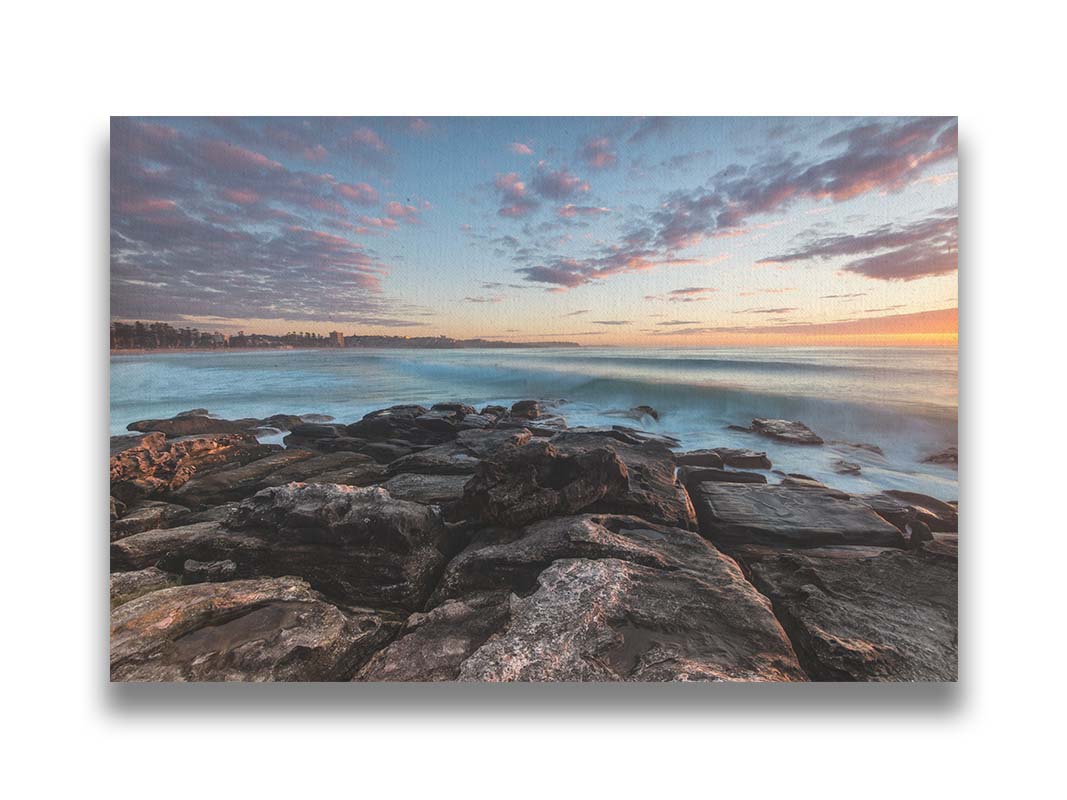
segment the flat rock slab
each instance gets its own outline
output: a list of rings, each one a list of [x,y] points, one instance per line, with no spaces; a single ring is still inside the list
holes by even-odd
[[[370,610],[344,610],[326,602],[303,581],[289,577],[202,584],[158,590],[118,606],[111,614],[111,678],[115,681],[328,681],[348,679],[376,649],[388,640],[400,622],[393,617]]]
[[[546,520],[519,530],[486,530],[448,566],[431,603],[436,607],[430,613],[413,615],[398,639],[369,662],[361,677],[370,680],[802,680],[804,676],[768,603],[742,576],[737,564],[693,531],[651,524],[632,516],[584,515]]]
[[[731,470],[708,467],[681,467],[678,472],[679,479],[686,487],[704,482],[748,483],[767,484],[767,478],[763,474],[745,471]]]
[[[944,532],[956,532],[958,528],[958,508],[950,504],[920,493],[894,490],[888,490],[877,494],[857,497],[857,500],[867,505],[886,520],[902,530],[910,523],[917,520],[927,525],[931,531]]]
[[[165,572],[155,567],[149,567],[142,570],[127,572],[111,573],[109,581],[110,601],[112,608],[119,606],[142,595],[162,589],[172,587],[180,584],[181,576]]]
[[[829,558],[796,552],[759,560],[750,567],[754,584],[772,601],[776,614],[788,633],[803,666],[813,679],[829,681],[953,681],[957,679],[958,648],[957,572],[954,565],[913,553],[894,551],[867,558]]]
[[[457,501],[463,496],[464,487],[469,479],[470,475],[449,475],[399,474],[382,484],[392,497],[403,500],[436,505]]]
[[[806,445],[823,445],[823,439],[817,435],[802,422],[777,419],[756,419],[752,420],[751,430],[755,433],[784,442]]]
[[[532,435],[528,430],[520,428],[508,430],[465,430],[458,433],[454,441],[406,455],[391,462],[386,470],[390,476],[408,473],[435,475],[472,475],[481,462],[506,448],[518,447],[530,442]]]
[[[715,448],[709,451],[719,456],[725,466],[743,469],[771,469],[772,463],[766,452],[746,449],[722,448]]]
[[[730,484],[705,482],[691,488],[702,534],[713,541],[734,544],[765,544],[774,546],[809,547],[829,545],[855,545],[905,547],[905,541],[900,531],[862,504],[813,489],[776,485]]]
[[[149,530],[170,527],[178,524],[190,516],[190,509],[186,506],[158,501],[146,500],[132,506],[125,510],[121,517],[110,523],[110,537],[112,541],[131,535]]]

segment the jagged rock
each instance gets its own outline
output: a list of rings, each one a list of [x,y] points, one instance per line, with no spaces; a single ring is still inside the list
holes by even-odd
[[[389,475],[412,473],[432,475],[472,475],[482,460],[505,448],[525,445],[532,437],[527,429],[486,431],[476,430],[460,431],[454,441],[423,450],[400,458],[390,463],[387,469]]]
[[[191,559],[187,559],[184,563],[182,574],[182,583],[187,585],[210,582],[223,582],[235,579],[237,572],[237,566],[233,561],[229,560],[202,562]]]
[[[710,451],[720,456],[725,466],[743,469],[771,469],[772,463],[765,452],[746,449],[715,448]]]
[[[229,464],[247,463],[280,450],[277,446],[261,445],[249,433],[215,434],[166,439],[160,431],[142,435],[112,437],[110,465],[111,494],[123,502],[130,504],[144,498],[159,497],[178,488],[192,477]]]
[[[679,479],[687,488],[692,484],[698,484],[705,481],[735,483],[767,483],[766,477],[759,473],[712,468],[690,467],[680,467],[678,473]]]
[[[303,422],[292,427],[289,435],[294,438],[321,439],[334,439],[346,434],[346,426],[342,425],[322,423],[309,423]]]
[[[362,443],[357,447],[352,448],[373,458],[377,463],[385,465],[410,454],[416,451],[416,446],[406,442],[390,441]],[[358,440],[346,439],[345,441],[355,442]]]
[[[462,419],[457,426],[459,431],[471,429],[488,429],[495,425],[497,418],[493,416],[477,414],[467,414]]]
[[[477,414],[476,410],[471,406],[463,403],[453,402],[448,403],[437,403],[431,406],[431,411],[456,413],[462,416]]]
[[[361,420],[346,427],[346,436],[371,442],[400,441],[411,444],[440,444],[453,438],[455,431],[453,426],[442,429],[434,429],[434,424],[427,425],[418,423],[419,418],[429,414],[429,409],[418,405],[403,405],[375,411],[364,416]]]
[[[121,518],[113,521],[110,526],[110,537],[112,541],[131,535],[153,529],[171,527],[190,515],[189,507],[166,502],[145,500],[129,508]]]
[[[181,520],[183,525],[190,525],[205,522],[217,522],[228,526],[236,517],[236,513],[239,506],[239,502],[228,502],[196,512],[192,512],[189,516]]]
[[[382,485],[394,498],[427,504],[442,504],[456,501],[462,498],[464,487],[470,476],[466,474],[453,475],[449,474],[416,474],[404,473],[392,477]]]
[[[328,423],[333,421],[334,417],[330,415],[318,413],[300,414],[300,420],[305,423]]]
[[[706,482],[690,487],[700,523],[700,532],[712,541],[733,544],[761,544],[806,547],[829,545],[859,545],[904,547],[904,540],[900,532],[865,505],[813,489],[775,485],[727,484]]]
[[[667,447],[655,442],[628,444],[615,437],[587,433],[567,432],[553,437],[551,443],[560,453],[577,455],[594,449],[606,448],[615,454],[626,467],[627,479],[624,489],[607,493],[593,505],[584,509],[592,512],[634,514],[652,522],[692,529],[696,528],[696,517],[688,493],[676,477],[674,455]]]
[[[859,501],[867,505],[882,517],[903,531],[908,523],[916,520],[925,523],[931,531],[944,532],[953,532],[958,530],[958,508],[932,497],[918,493],[894,490],[888,490],[879,494],[856,497]]]
[[[522,445],[507,445],[479,463],[465,489],[463,498],[453,508],[453,517],[479,523],[517,526],[555,515],[577,513],[610,494],[624,494],[627,484],[627,469],[617,455],[606,447],[574,453],[563,453],[550,443],[539,440]]]
[[[173,494],[174,498],[195,507],[208,506],[243,499],[265,488],[293,482],[363,485],[372,483],[382,476],[383,470],[366,454],[347,452],[318,455],[312,451],[289,448],[245,465],[239,465],[214,471],[202,477],[194,477]]]
[[[877,445],[868,443],[858,443],[836,440],[831,442],[831,444],[839,447],[843,447],[868,453],[880,456],[884,456],[884,452],[882,448]]]
[[[198,408],[196,409],[186,410],[175,415],[175,418],[198,416],[212,416],[209,410],[205,408]]]
[[[458,678],[469,681],[659,681],[676,680],[773,681],[805,680],[791,647],[767,602],[743,577],[735,562],[710,549],[706,563],[681,570],[663,570],[616,559],[567,559],[555,561],[537,577],[537,590],[526,598],[511,596],[508,623],[462,662]]]
[[[958,561],[958,533],[931,533],[931,539],[920,543],[917,549],[920,555],[955,567]]]
[[[165,572],[155,567],[149,567],[142,570],[112,573],[109,580],[110,590],[110,605],[114,608],[147,593],[178,585],[181,580],[180,576]]]
[[[752,420],[751,430],[755,433],[788,443],[808,445],[822,445],[824,441],[809,428],[801,422],[775,419],[757,419]]]
[[[126,504],[118,500],[113,496],[109,497],[110,513],[110,522],[113,523],[126,513],[127,508]]]
[[[263,490],[242,503],[229,527],[211,522],[137,534],[112,543],[112,570],[133,570],[155,565],[180,573],[187,559],[204,562],[231,560],[237,565],[237,578],[295,575],[306,580],[317,590],[338,601],[415,610],[425,601],[452,545],[438,514],[429,506],[393,498],[381,487],[363,488],[323,484],[290,484]]]
[[[509,616],[509,598],[507,592],[476,593],[461,599],[448,600],[426,613],[415,613],[408,618],[396,640],[373,656],[353,679],[361,681],[449,681],[457,679],[462,663],[504,625]]]
[[[660,417],[659,412],[651,406],[641,405],[625,410],[613,410],[602,412],[607,416],[616,416],[625,417],[640,422],[648,416],[654,420],[659,421]]]
[[[507,408],[499,405],[486,405],[479,413],[480,415],[498,418],[507,413]]]
[[[904,532],[907,537],[908,547],[911,549],[919,549],[923,543],[933,541],[933,535],[928,526],[923,522],[919,520],[914,520],[907,523]]]
[[[930,463],[948,465],[954,467],[958,467],[958,448],[953,446],[928,456],[923,459],[923,463]]]
[[[514,417],[533,420],[538,418],[542,415],[543,409],[542,405],[539,401],[533,400],[523,400],[513,404],[510,410],[510,415]]]
[[[327,603],[303,581],[289,577],[270,579],[209,583],[160,590],[123,604],[111,613],[111,679],[117,681],[324,681],[348,679],[371,654],[389,639],[399,624],[393,616],[363,609],[342,609]]]
[[[707,467],[720,469],[724,467],[724,461],[720,453],[714,450],[702,449],[676,454],[675,459],[676,463],[680,466]]]
[[[955,681],[957,676],[957,571],[940,561],[904,551],[888,552],[869,558],[826,558],[797,552],[767,558],[751,565],[754,584],[771,600],[778,618],[787,631],[805,670],[816,680],[893,681]]]
[[[861,471],[861,465],[854,462],[850,462],[842,459],[838,459],[832,465],[835,472],[841,474],[858,475]]]

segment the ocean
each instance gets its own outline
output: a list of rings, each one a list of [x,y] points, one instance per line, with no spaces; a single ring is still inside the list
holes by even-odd
[[[278,413],[324,413],[348,423],[375,409],[397,404],[459,401],[478,407],[530,398],[565,401],[558,409],[571,425],[640,424],[604,413],[648,404],[660,412],[660,422],[645,421],[645,429],[678,437],[686,449],[715,446],[746,447],[767,451],[776,469],[810,476],[852,493],[893,488],[924,492],[944,500],[957,499],[957,471],[947,466],[922,463],[923,457],[957,443],[958,405],[958,357],[955,348],[763,348],[641,349],[584,347],[553,349],[462,349],[456,350],[338,349],[116,354],[110,360],[110,434],[125,433],[127,424],[138,419],[167,417],[200,406],[221,417],[260,417]],[[824,447],[791,446],[725,427],[731,424],[747,425],[754,416],[801,420],[828,442]],[[860,475],[838,475],[833,466],[839,458],[861,465]],[[847,444],[877,444],[884,456]]]

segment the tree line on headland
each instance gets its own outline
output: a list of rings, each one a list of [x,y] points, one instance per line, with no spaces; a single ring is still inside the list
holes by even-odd
[[[483,339],[459,339],[443,336],[425,336],[421,337],[364,335],[345,335],[337,331],[325,335],[308,332],[291,332],[281,335],[239,332],[235,334],[203,331],[190,327],[176,328],[164,322],[145,323],[138,321],[133,323],[113,322],[110,331],[110,346],[112,350],[267,348],[391,347],[433,349],[465,348],[578,347],[577,343],[564,341],[528,342],[495,341]]]

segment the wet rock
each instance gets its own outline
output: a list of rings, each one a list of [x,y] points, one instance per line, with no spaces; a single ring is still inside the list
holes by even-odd
[[[954,681],[957,677],[957,570],[914,553],[895,551],[867,558],[829,558],[798,553],[778,555],[752,564],[751,571],[756,587],[770,599],[807,673],[819,681]]]
[[[459,430],[476,429],[485,429],[493,427],[498,419],[494,416],[475,414],[467,414],[462,419],[457,426]]]
[[[392,636],[399,624],[393,616],[369,610],[342,609],[327,603],[303,581],[289,577],[270,579],[197,584],[156,591],[119,606],[111,614],[111,679],[117,681],[327,681],[348,679],[370,655]]]
[[[766,601],[745,579],[733,561],[715,552],[702,567],[669,571],[615,559],[567,559],[555,561],[537,577],[537,590],[526,598],[511,596],[508,624],[462,662],[458,678],[470,681],[662,681],[674,680],[785,681],[805,679],[790,645]]]
[[[605,447],[575,452],[562,452],[550,443],[537,439],[521,446],[509,444],[478,464],[460,502],[455,505],[453,513],[456,518],[486,524],[517,526],[556,515],[577,513],[608,495],[625,493],[627,482],[627,468],[613,451]]]
[[[628,444],[615,437],[586,433],[568,432],[554,436],[550,443],[561,453],[577,455],[593,449],[606,448],[615,454],[626,467],[627,478],[625,489],[609,492],[586,511],[637,515],[651,522],[691,529],[696,528],[696,517],[688,493],[676,477],[674,455],[667,447],[655,442]]]
[[[514,417],[533,420],[539,418],[543,412],[542,404],[538,401],[532,400],[523,400],[513,404],[510,410],[510,415]]]
[[[476,593],[461,599],[448,600],[426,613],[415,613],[408,618],[395,641],[375,654],[353,679],[361,681],[451,681],[456,679],[464,661],[468,658],[505,624],[509,615],[509,598],[507,592]]]
[[[300,437],[311,439],[337,438],[345,434],[345,426],[322,423],[309,423],[303,422],[291,428],[291,436],[295,438]]]
[[[955,532],[958,528],[958,511],[956,507],[932,497],[918,493],[894,490],[888,490],[878,494],[859,497],[856,499],[869,506],[882,517],[902,531],[909,522],[917,520],[926,524],[932,531],[945,532]]]
[[[679,466],[705,467],[720,469],[724,467],[724,461],[719,452],[714,450],[702,449],[676,454],[674,459]]]
[[[346,427],[346,436],[371,442],[400,441],[411,444],[439,444],[449,440],[454,436],[454,428],[446,425],[435,428],[436,423],[418,424],[419,418],[430,414],[429,409],[418,405],[400,405],[372,412],[364,416],[361,420]]]
[[[182,583],[186,585],[211,582],[222,582],[232,580],[237,576],[237,565],[231,560],[204,562],[189,559],[184,562],[182,574]]]
[[[351,448],[367,455],[374,459],[379,464],[388,464],[415,452],[415,446],[407,442],[393,441],[371,442],[367,443],[352,439],[338,440],[356,442],[358,446]]]
[[[112,573],[109,580],[110,590],[110,603],[113,608],[148,593],[180,584],[180,576],[165,572],[155,567],[149,567],[142,570]]]
[[[442,504],[457,501],[462,497],[465,485],[470,478],[469,474],[419,474],[403,473],[392,477],[382,485],[394,498],[427,504]]]
[[[190,509],[185,506],[159,501],[140,501],[129,509],[121,518],[112,522],[110,528],[110,537],[112,541],[131,535],[153,529],[171,527],[179,523],[190,514]]]
[[[941,464],[954,467],[958,467],[958,447],[952,446],[924,458],[923,463]]]
[[[205,408],[198,408],[180,412],[174,416],[177,418],[197,416],[211,416],[210,411]]]
[[[679,479],[687,488],[692,484],[697,484],[707,481],[733,483],[758,483],[763,484],[767,483],[766,477],[759,473],[712,468],[692,467],[681,467],[678,472]]]
[[[958,533],[931,533],[931,539],[920,543],[917,550],[921,556],[955,568],[958,561]]]
[[[227,433],[243,433],[261,425],[260,421],[256,419],[229,420],[205,416],[188,415],[165,419],[153,419],[137,421],[129,424],[126,430],[141,432],[161,432],[168,438],[193,435]]]
[[[830,444],[854,450],[858,450],[867,453],[880,456],[884,456],[884,452],[882,448],[877,445],[866,443],[858,443],[836,440]]]
[[[616,416],[625,417],[640,422],[648,418],[659,421],[660,417],[659,413],[655,408],[645,405],[641,405],[625,410],[613,410],[602,412],[607,416]]]
[[[851,496],[847,493],[829,486],[810,477],[802,474],[794,473],[785,475],[779,485],[796,488],[812,489],[843,500],[848,500]]]
[[[837,459],[832,465],[835,472],[839,474],[858,475],[861,471],[861,465],[854,462],[850,462],[842,459]]]
[[[487,405],[478,413],[484,416],[498,418],[507,413],[508,409],[503,406],[497,405]]]
[[[919,549],[923,543],[929,542],[933,541],[933,535],[928,526],[923,522],[919,520],[914,520],[907,523],[904,532],[907,537],[908,547],[911,549]]]
[[[462,403],[451,402],[453,403],[438,403],[431,406],[431,411],[455,413],[464,416],[478,413],[472,406]]]
[[[305,423],[328,423],[333,421],[334,417],[330,415],[317,413],[301,414],[300,416],[300,420]]]
[[[772,463],[765,452],[746,449],[715,448],[710,451],[719,455],[725,466],[743,469],[771,469]]]
[[[110,522],[113,523],[126,513],[127,508],[126,504],[118,500],[113,496],[109,497],[110,517]]]
[[[809,428],[801,422],[775,419],[757,419],[752,420],[751,430],[757,434],[794,444],[811,445],[822,445],[824,441]]]
[[[702,534],[716,543],[737,544],[762,544],[798,547],[834,545],[856,545],[904,547],[904,540],[900,532],[865,505],[813,489],[777,485],[727,484],[707,482],[691,487]]]

